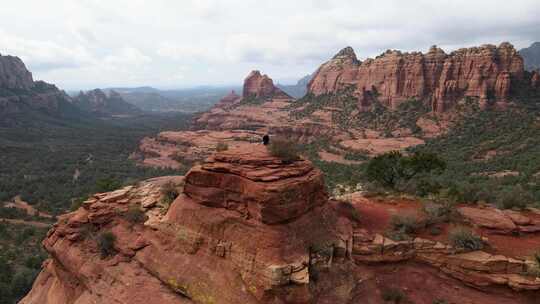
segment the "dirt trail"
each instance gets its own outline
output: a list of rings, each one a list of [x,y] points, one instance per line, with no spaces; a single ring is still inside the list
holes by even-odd
[[[0,223],[5,222],[13,224],[20,224],[32,226],[38,228],[48,228],[52,226],[52,224],[45,223],[41,222],[33,221],[28,221],[16,219],[8,219],[0,218]]]

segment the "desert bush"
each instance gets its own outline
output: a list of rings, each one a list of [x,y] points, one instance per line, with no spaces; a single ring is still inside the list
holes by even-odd
[[[497,203],[497,207],[504,209],[524,209],[529,204],[533,202],[533,197],[529,192],[519,185],[516,185],[503,190],[498,196]]]
[[[416,232],[420,228],[421,224],[420,220],[417,215],[411,214],[397,214],[392,216],[390,223],[393,231],[400,231],[406,234],[412,234]]]
[[[423,210],[426,215],[426,219],[425,221],[426,225],[436,224],[450,221],[452,216],[455,212],[455,208],[452,202],[446,201],[440,202],[428,202],[423,205]]]
[[[147,217],[144,212],[137,204],[133,204],[128,207],[128,209],[126,213],[125,212],[124,218],[131,223],[135,224],[136,223],[142,223],[146,221]]]
[[[417,152],[410,156],[404,156],[400,151],[391,151],[373,158],[368,164],[366,171],[367,178],[372,182],[376,182],[387,188],[395,189],[399,185],[406,185],[414,178],[421,174],[425,174],[433,172],[438,173],[442,172],[446,167],[446,163],[435,154],[424,152]],[[432,185],[426,188],[433,189]]]
[[[299,159],[299,155],[300,151],[299,147],[293,142],[285,139],[280,138],[270,139],[270,143],[268,147],[271,155],[280,158],[283,162],[290,163],[295,161]]]
[[[462,228],[457,228],[450,232],[449,237],[450,242],[453,246],[457,248],[462,249],[469,251],[481,250],[484,246],[482,239],[477,235],[473,233],[470,229]]]
[[[219,152],[228,150],[228,144],[227,144],[223,142],[218,142],[216,146],[216,151],[218,151]]]
[[[172,182],[168,182],[162,187],[161,191],[162,197],[161,201],[164,205],[168,206],[178,197],[179,193],[175,186]]]
[[[109,256],[117,252],[114,248],[114,247],[116,240],[116,236],[111,232],[102,232],[98,237],[97,243],[101,254],[102,258]]]
[[[406,299],[404,298],[406,298],[404,294],[400,289],[396,288],[386,288],[388,289],[383,289],[381,295],[382,299],[386,302],[391,302],[396,304],[401,303]]]

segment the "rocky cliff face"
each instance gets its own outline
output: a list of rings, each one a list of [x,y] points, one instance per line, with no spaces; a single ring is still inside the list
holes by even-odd
[[[82,208],[61,218],[42,243],[51,256],[30,293],[21,303],[248,303],[307,303],[313,295],[309,288],[311,268],[319,264],[330,265],[347,256],[351,249],[352,229],[348,220],[339,218],[330,205],[323,186],[322,173],[305,160],[285,164],[268,154],[264,145],[251,145],[251,147],[218,153],[200,166],[196,166],[184,177],[164,177],[109,193],[97,194],[84,203]],[[101,258],[94,236],[108,230],[116,236],[114,247],[116,253],[106,258]],[[144,211],[148,217],[145,224],[126,221],[126,212],[134,207]],[[169,207],[162,199],[164,185],[173,185],[181,193]]]
[[[25,65],[20,58],[13,56],[2,56],[0,53],[0,87],[4,88],[13,89],[29,89],[33,87],[34,83],[31,73],[27,69]]]
[[[259,71],[252,71],[247,77],[244,81],[243,93],[243,97],[246,98],[252,97],[266,99],[276,98],[287,99],[291,99],[291,97],[280,89],[274,86],[273,80],[266,75],[262,75]]]
[[[522,56],[524,60],[525,68],[530,71],[532,71],[540,69],[540,42],[536,42],[532,44],[528,48],[524,48],[519,51],[520,55]]]
[[[142,112],[137,107],[125,101],[121,95],[114,91],[110,91],[108,95],[100,89],[95,89],[84,93],[86,92],[80,92],[78,96],[74,98],[74,104],[86,111],[88,111],[100,115],[123,115],[136,114]]]
[[[33,81],[32,75],[27,69],[22,60],[17,57],[0,55],[0,124],[8,126],[21,122],[27,113],[38,111],[37,115],[75,116],[77,111],[71,103],[71,98],[66,94],[55,86],[42,81]],[[36,117],[31,118],[35,122]],[[20,115],[16,119],[15,115]]]
[[[441,112],[445,111],[463,97],[478,97],[483,104],[489,101],[506,101],[509,95],[510,87],[513,80],[520,80],[523,76],[523,60],[511,44],[503,42],[500,46],[486,45],[480,47],[460,49],[447,55],[441,48],[432,47],[426,55],[418,52],[406,53],[390,50],[374,59],[370,59],[360,62],[351,47],[343,49],[333,58],[320,67],[308,86],[308,92],[316,95],[335,93],[350,87],[354,88],[354,94],[358,97],[359,109],[367,109],[375,98],[388,107],[395,108],[401,103],[412,98],[423,100],[429,103],[434,111]]]

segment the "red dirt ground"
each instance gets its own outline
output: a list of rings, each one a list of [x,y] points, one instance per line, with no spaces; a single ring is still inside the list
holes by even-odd
[[[390,220],[393,214],[422,214],[422,203],[418,201],[403,199],[391,199],[365,198],[354,194],[352,202],[359,212],[361,216],[361,227],[373,233],[383,233],[389,230],[390,226]],[[527,257],[540,250],[540,233],[536,233],[516,235],[506,235],[494,234],[487,229],[478,228],[474,230],[478,235],[487,237],[490,247],[486,251],[511,257],[522,258]],[[440,224],[436,225],[441,229],[440,235],[432,235],[428,229],[419,232],[417,236],[428,239],[435,240],[448,244],[448,235],[451,230],[458,226],[467,225],[464,223],[458,223],[456,224]],[[540,221],[540,215],[529,212],[523,214],[534,220]]]

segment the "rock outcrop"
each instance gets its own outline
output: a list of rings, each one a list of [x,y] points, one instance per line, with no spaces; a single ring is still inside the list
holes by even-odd
[[[505,234],[528,233],[540,232],[540,222],[532,220],[528,217],[518,212],[507,210],[502,211],[492,207],[485,207],[481,208],[477,207],[460,207],[456,211],[474,226],[486,228],[490,230],[491,232],[499,234]]]
[[[342,50],[333,58],[320,67],[308,86],[308,92],[317,95],[340,92],[350,87],[354,88],[354,95],[358,97],[359,109],[364,110],[370,106],[375,98],[388,107],[395,108],[404,101],[411,99],[419,99],[429,103],[433,111],[443,112],[450,108],[462,97],[476,97],[483,103],[494,101],[502,102],[507,101],[512,81],[523,78],[523,60],[511,44],[503,43],[497,47],[492,45],[457,50],[449,54],[434,46],[425,55],[419,52],[405,53],[391,49],[374,59],[368,59],[363,62],[358,61],[351,47]]]
[[[235,104],[240,101],[242,97],[239,95],[233,90],[227,95],[222,98],[216,105],[216,107],[225,108],[229,107]]]
[[[87,92],[80,92],[79,95],[73,98],[74,104],[84,110],[100,115],[129,115],[141,113],[142,111],[135,106],[125,101],[121,95],[114,91],[110,91],[108,95],[103,91],[99,89],[95,89]]]
[[[55,86],[42,81],[33,81],[32,75],[27,69],[22,60],[17,57],[0,55],[0,124],[8,126],[19,124],[27,118],[35,123],[38,117],[44,115],[53,115],[59,117],[66,116],[74,116],[78,115],[77,110],[71,103],[71,98],[64,92],[60,90]],[[20,115],[15,119],[15,114]]]
[[[262,75],[259,71],[255,70],[248,75],[244,81],[243,92],[243,98],[251,98],[270,99],[274,98],[279,99],[292,99],[290,96],[274,85],[273,80],[266,75]]]
[[[531,79],[531,86],[534,88],[540,88],[540,73],[538,71],[534,71],[532,76]]]
[[[530,290],[540,290],[540,278],[525,275],[531,266],[531,262],[511,258],[500,255],[494,255],[483,251],[461,252],[440,242],[419,238],[415,238],[409,241],[394,241],[379,234],[371,235],[364,230],[357,230],[354,234],[354,245],[352,253],[355,261],[359,263],[389,263],[410,260],[415,260],[423,262],[438,268],[445,273],[467,284],[477,287],[483,287],[493,285],[505,285],[517,291]]]
[[[27,69],[25,65],[21,59],[17,57],[13,56],[4,56],[0,54],[0,87],[10,89],[22,89],[26,90],[31,88],[35,85],[31,73]]]
[[[310,270],[317,265],[331,265],[346,257],[352,248],[352,229],[347,219],[340,218],[329,203],[323,186],[322,173],[305,160],[284,163],[268,154],[265,145],[252,145],[250,149],[245,148],[217,153],[201,165],[195,167],[184,177],[163,177],[108,193],[97,194],[85,202],[79,210],[61,217],[42,244],[52,257],[47,261],[32,290],[20,303],[191,303],[307,303],[314,296],[310,288]],[[113,255],[101,258],[94,236],[106,231],[113,233],[116,237]],[[130,222],[126,214],[134,208],[143,210],[147,217],[145,224]],[[163,200],[164,190],[174,186],[180,194],[169,207]]]

